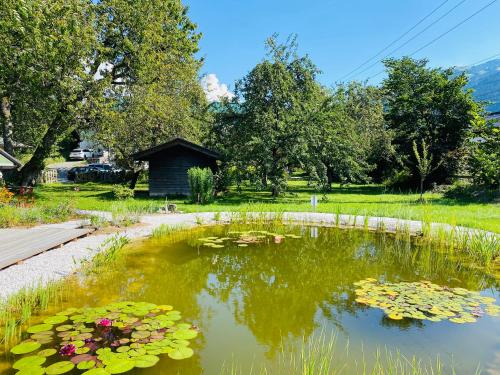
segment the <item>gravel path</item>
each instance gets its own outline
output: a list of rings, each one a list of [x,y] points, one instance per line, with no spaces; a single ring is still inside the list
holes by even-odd
[[[97,234],[76,240],[56,249],[51,250],[28,259],[20,264],[11,266],[0,271],[0,301],[22,289],[60,279],[76,271],[82,261],[92,258],[99,250],[100,245],[109,238],[116,234]],[[153,229],[163,224],[185,226],[195,226],[200,220],[205,224],[215,224],[213,212],[190,214],[149,215],[141,217],[142,225],[124,230],[119,233],[132,240],[149,236]],[[388,218],[369,218],[365,221],[364,216],[339,215],[338,219],[342,227],[367,227],[373,230],[381,229],[391,232],[398,230],[408,230],[413,234],[419,234],[422,230],[422,222],[416,221]],[[286,213],[282,215],[284,221],[298,223],[324,225],[336,225],[337,216],[333,214],[303,212],[305,213]],[[432,231],[442,230],[449,231],[454,227],[444,224],[431,224]],[[72,221],[64,223],[50,225],[69,228],[81,225],[82,221]],[[237,214],[231,213],[221,213],[221,222],[229,222]],[[247,216],[271,218],[276,214],[270,213],[248,213]],[[479,231],[458,226],[458,230],[468,234]],[[101,212],[91,212],[95,214],[108,218],[109,213]],[[493,232],[485,232],[489,235],[496,236]]]

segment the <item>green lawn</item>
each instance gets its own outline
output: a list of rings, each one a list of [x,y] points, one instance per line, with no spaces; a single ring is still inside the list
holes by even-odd
[[[429,193],[425,194],[426,204],[418,203],[418,194],[401,194],[386,193],[381,185],[360,185],[341,188],[335,186],[334,191],[326,195],[326,201],[319,201],[317,212],[338,213],[393,217],[447,223],[454,225],[460,225],[500,232],[500,205],[496,203],[477,203],[444,198],[441,194]],[[135,199],[123,202],[115,200],[111,191],[113,185],[93,184],[79,184],[80,191],[74,191],[75,184],[58,184],[42,186],[36,189],[37,204],[51,206],[66,202],[79,209],[112,211],[127,209],[141,211],[155,211],[164,203],[164,199],[148,198],[146,185],[138,185]],[[223,197],[218,198],[212,203],[204,206],[190,204],[184,199],[174,199],[169,202],[178,204],[178,209],[185,212],[220,211],[311,211],[310,198],[314,192],[305,181],[291,181],[287,194],[274,200],[268,192],[257,192],[247,189],[240,193],[232,191]]]

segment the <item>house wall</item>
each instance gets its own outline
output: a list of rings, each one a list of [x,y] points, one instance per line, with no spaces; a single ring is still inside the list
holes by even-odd
[[[189,168],[197,166],[202,168],[209,167],[215,170],[216,166],[215,160],[195,151],[180,146],[176,146],[153,155],[149,160],[149,196],[185,195],[184,196],[190,195],[187,172]]]

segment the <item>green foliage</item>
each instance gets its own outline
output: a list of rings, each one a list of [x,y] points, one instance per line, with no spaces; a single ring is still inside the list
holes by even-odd
[[[60,222],[68,220],[75,214],[73,205],[66,201],[59,202],[55,205],[42,205],[31,207],[26,207],[4,206],[0,209],[0,228],[5,228],[23,225],[24,226],[30,226],[38,224]]]
[[[298,56],[296,38],[291,36],[285,44],[279,44],[276,35],[268,39],[266,45],[269,54],[264,61],[258,64],[242,79],[236,84],[236,95],[232,102],[224,104],[216,117],[216,123],[212,131],[212,140],[225,155],[228,161],[242,172],[252,168],[253,182],[271,190],[273,197],[285,191],[290,165],[296,164],[307,149],[306,135],[314,107],[317,103],[316,97],[321,90],[315,79],[318,70],[309,58]]]
[[[496,127],[494,122],[477,121],[474,125],[471,132],[473,137],[469,142],[469,148],[470,152],[469,159],[469,164],[470,172],[474,179],[475,184],[494,189],[500,189],[500,128]]]
[[[412,174],[416,178],[407,182],[417,186],[418,174],[412,147],[414,141],[425,140],[429,146],[429,153],[439,166],[433,173],[429,175],[428,182],[435,182],[440,183],[457,171],[468,130],[477,117],[482,114],[482,106],[474,101],[470,90],[464,89],[468,81],[465,75],[454,76],[454,71],[450,69],[432,69],[427,67],[427,60],[416,60],[406,57],[399,60],[393,59],[384,60],[389,76],[383,81],[386,126],[394,133],[393,143],[398,155],[393,164],[393,169],[400,169],[402,164],[411,163]]]
[[[419,152],[416,141],[413,141],[413,150],[416,161],[416,168],[418,172],[420,180],[420,200],[422,200],[424,184],[425,180],[431,172],[436,168],[432,166],[433,156],[429,154],[429,148],[425,141],[426,140],[422,140],[421,145],[421,152]]]
[[[0,122],[9,126],[14,141],[34,146],[31,158],[22,168],[21,177],[23,183],[29,183],[43,169],[44,161],[55,147],[75,129],[93,129],[97,139],[114,149],[119,163],[136,168],[129,157],[133,152],[161,142],[175,135],[195,139],[199,138],[201,121],[193,118],[202,118],[206,101],[197,77],[201,63],[195,56],[200,35],[196,31],[196,26],[189,20],[186,9],[180,0],[129,2],[118,0],[89,1],[83,0],[53,0],[48,7],[46,0],[6,0],[0,10],[0,94],[3,110],[0,114]]]
[[[118,200],[125,200],[134,198],[134,190],[122,185],[114,185],[112,190],[113,194],[114,197]]]
[[[376,87],[364,86],[357,82],[353,82],[347,85],[339,85],[331,92],[325,91],[308,132],[308,151],[303,159],[307,172],[319,185],[322,190],[329,190],[333,181],[344,183],[362,183],[370,181],[370,173],[389,153],[390,145],[390,139],[383,126],[382,103],[380,92]]]
[[[131,241],[128,238],[122,235],[118,234],[109,238],[102,243],[97,250],[97,254],[90,260],[84,261],[82,264],[82,270],[88,274],[92,273],[96,273],[104,267],[115,261],[123,247]]]
[[[9,0],[2,2],[0,13],[0,95],[3,101],[10,106],[10,114],[3,110],[3,120],[12,122],[13,132],[13,140],[33,146],[31,159],[21,169],[22,183],[29,183],[43,168],[45,159],[50,156],[52,148],[73,128],[85,122],[85,106],[89,104],[92,88],[100,84],[93,79],[101,59],[96,58],[96,31],[93,27],[95,20],[92,3],[82,0],[55,0],[50,2],[50,7],[45,0]]]
[[[135,170],[141,169],[132,160],[131,155],[135,152],[165,142],[176,135],[195,140],[199,139],[201,130],[201,120],[206,103],[202,89],[198,81],[198,71],[202,62],[195,57],[200,36],[196,29],[196,25],[187,17],[187,8],[178,0],[135,2],[105,0],[97,2],[96,11],[99,15],[100,44],[104,55],[103,59],[114,67],[102,73],[103,79],[109,84],[101,94],[97,106],[95,126],[95,135],[102,143],[110,146],[116,153],[116,159],[119,164]]]
[[[209,168],[205,168],[193,167],[188,170],[188,180],[190,189],[190,193],[191,201],[198,204],[205,204],[209,202],[213,199],[214,193],[214,178],[212,170]]]

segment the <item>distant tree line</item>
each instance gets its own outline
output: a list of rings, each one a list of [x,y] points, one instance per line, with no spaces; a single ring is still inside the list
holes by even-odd
[[[208,135],[208,143],[219,150],[225,156],[221,171],[232,176],[221,180],[239,182],[249,179],[258,189],[268,189],[275,196],[284,191],[292,170],[301,169],[313,184],[323,191],[330,190],[333,182],[350,183],[384,182],[390,186],[422,190],[432,184],[448,183],[458,174],[468,174],[474,177],[476,183],[498,188],[499,144],[498,129],[485,123],[484,106],[473,99],[471,90],[465,88],[468,81],[465,74],[456,75],[452,69],[428,68],[427,61],[408,58],[384,60],[388,76],[378,88],[358,82],[340,83],[328,89],[317,82],[318,69],[309,57],[298,55],[296,39],[291,37],[281,45],[274,36],[267,40],[267,56],[236,84],[235,97],[213,107],[214,121]]]

